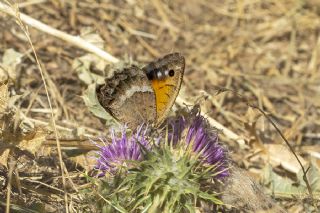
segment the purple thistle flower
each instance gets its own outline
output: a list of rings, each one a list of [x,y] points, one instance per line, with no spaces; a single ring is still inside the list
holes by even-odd
[[[143,159],[142,146],[149,150],[149,143],[146,139],[146,135],[147,127],[143,132],[143,125],[137,129],[135,134],[128,138],[126,132],[127,128],[125,127],[123,128],[121,137],[116,137],[114,131],[111,131],[111,136],[112,140],[111,144],[104,146],[98,146],[101,150],[98,152],[99,156],[96,167],[95,168],[103,172],[103,173],[98,176],[103,176],[107,172],[113,174],[120,170],[124,165],[127,169],[134,161],[140,161]],[[106,138],[99,138],[105,145],[106,143]]]
[[[168,133],[167,141],[175,147],[181,147],[185,150],[188,150],[195,154],[201,161],[209,165],[213,165],[213,171],[220,179],[229,175],[228,169],[227,152],[218,142],[218,136],[216,131],[208,125],[206,119],[198,113],[191,113],[191,116],[188,116],[187,119],[181,116],[174,119],[171,123],[171,129]],[[143,151],[143,147],[152,152],[152,146],[146,138],[148,128],[143,125],[141,125],[133,135],[128,137],[126,131],[126,126],[122,131],[121,137],[116,137],[114,131],[111,131],[111,137],[112,139],[111,144],[103,146],[99,146],[100,150],[96,168],[103,172],[100,176],[105,174],[106,172],[114,174],[122,168],[126,169],[134,166],[134,161],[140,161],[144,159]],[[153,138],[154,144],[159,145],[164,137]],[[106,144],[106,139],[100,139],[100,140]]]
[[[220,179],[229,175],[228,169],[227,152],[218,141],[218,136],[217,132],[208,125],[206,119],[198,113],[194,116],[191,116],[187,119],[180,117],[171,123],[172,130],[168,137],[168,141],[174,145],[177,145],[178,143],[185,142],[187,145],[187,147],[191,146],[191,151],[199,155],[199,158],[209,165],[215,165],[215,171]],[[181,137],[186,134],[185,138]]]

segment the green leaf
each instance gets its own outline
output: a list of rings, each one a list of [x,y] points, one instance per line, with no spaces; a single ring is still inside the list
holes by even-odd
[[[185,206],[189,211],[189,213],[195,213],[196,211],[195,207],[194,206],[190,204],[186,204]]]
[[[316,165],[316,164],[311,163],[310,167],[307,173],[307,178],[309,183],[311,187],[313,192],[320,193],[320,173],[319,169]],[[303,179],[303,172],[301,169],[298,174],[298,178],[300,181],[301,185],[305,187],[306,189],[306,184],[304,180]]]
[[[153,200],[149,199],[144,208],[141,212],[143,213],[148,212],[149,212],[149,208],[150,208],[152,204],[152,201]]]
[[[222,205],[223,203],[222,201],[217,198],[215,194],[209,194],[205,192],[199,192],[198,195],[199,197],[204,199],[209,200],[218,205]]]
[[[296,185],[296,183],[290,179],[280,176],[272,171],[272,167],[269,165],[264,168],[264,181],[263,179],[264,184],[269,186],[269,190],[277,197],[284,198],[290,198],[293,196],[300,196],[307,193],[305,186],[301,185]]]
[[[132,209],[133,210],[134,210],[140,205],[144,203],[142,202],[144,202],[151,198],[151,196],[144,196],[140,199],[138,199]]]
[[[168,196],[168,195],[170,192],[170,186],[166,185],[165,184],[163,191],[163,192],[160,198],[160,205],[162,206]]]
[[[109,201],[109,200],[105,198],[100,195],[100,196],[107,204],[111,206],[118,211],[122,213],[127,213],[128,211],[122,207],[122,206],[117,203],[115,202],[117,201]]]

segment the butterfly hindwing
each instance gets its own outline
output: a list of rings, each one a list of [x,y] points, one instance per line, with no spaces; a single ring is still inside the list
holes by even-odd
[[[153,123],[156,118],[155,96],[154,91],[147,77],[142,70],[135,66],[130,67],[125,69],[121,72],[116,73],[112,78],[106,80],[105,84],[101,86],[97,89],[97,96],[99,101],[104,108],[114,117],[123,124],[127,124],[130,128],[134,129],[135,128],[143,123]]]

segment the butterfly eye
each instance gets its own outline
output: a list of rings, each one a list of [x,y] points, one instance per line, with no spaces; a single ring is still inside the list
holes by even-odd
[[[173,77],[175,73],[174,70],[170,69],[172,70],[169,70],[169,76],[172,77]]]

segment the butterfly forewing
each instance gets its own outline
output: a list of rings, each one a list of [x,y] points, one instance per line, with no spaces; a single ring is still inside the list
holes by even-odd
[[[185,59],[181,54],[177,53],[166,55],[166,56],[156,61],[152,62],[143,68],[151,82],[155,94],[156,100],[156,111],[157,117],[155,122],[156,126],[160,125],[167,116],[179,92],[181,85],[184,72],[185,64]]]

